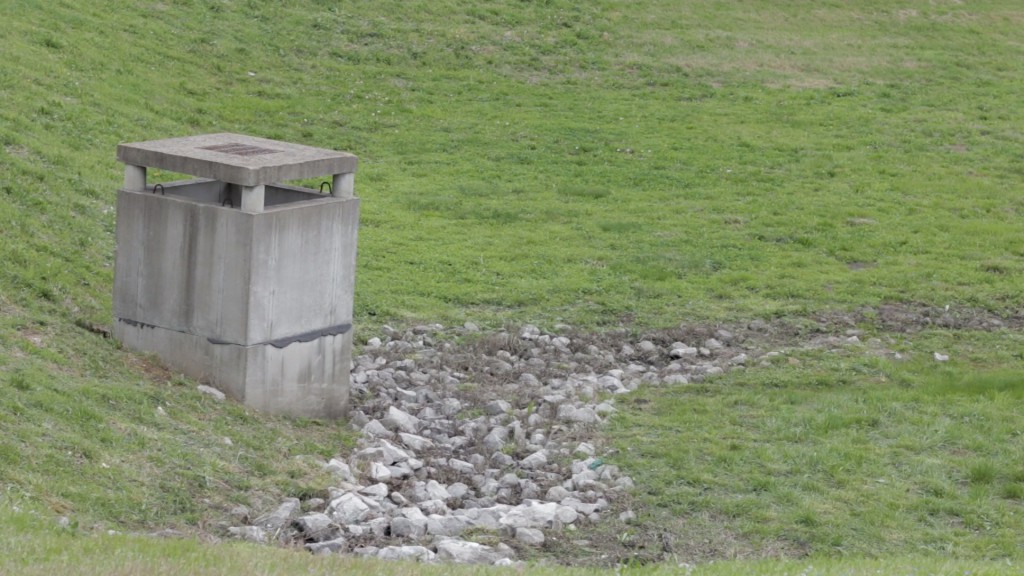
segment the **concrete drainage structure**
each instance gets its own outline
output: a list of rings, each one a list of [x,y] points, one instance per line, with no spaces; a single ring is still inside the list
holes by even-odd
[[[214,134],[118,145],[117,158],[126,165],[124,187],[119,191],[117,207],[117,250],[113,300],[115,337],[131,349],[155,353],[172,369],[211,384],[250,407],[273,414],[317,418],[338,418],[347,411],[351,360],[353,300],[359,201],[353,194],[357,158],[351,154],[235,134]],[[147,167],[191,175],[199,178],[148,185]],[[317,190],[287,185],[287,181],[327,176],[332,178]]]

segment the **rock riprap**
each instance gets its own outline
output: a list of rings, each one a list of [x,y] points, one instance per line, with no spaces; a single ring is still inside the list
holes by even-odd
[[[761,329],[752,325],[740,335],[723,329],[688,334],[690,342],[672,339],[628,341],[628,335],[578,336],[562,325],[549,334],[529,324],[514,332],[482,333],[474,326],[447,331],[439,325],[418,326],[402,333],[385,327],[383,337],[370,339],[353,362],[350,423],[363,433],[356,450],[323,463],[334,479],[328,499],[303,502],[290,498],[250,524],[229,528],[231,535],[251,541],[303,546],[316,554],[351,554],[390,559],[503,564],[514,562],[514,547],[541,546],[547,533],[599,521],[606,515],[633,518],[632,511],[613,509],[617,496],[633,488],[634,480],[620,471],[594,431],[615,411],[614,398],[644,385],[685,385],[719,373],[773,360],[781,352],[760,353],[746,336]],[[469,532],[478,535],[483,531],[498,545],[489,546],[461,538]],[[840,339],[825,339],[814,346],[836,344]],[[457,337],[467,337],[468,343],[452,344]]]

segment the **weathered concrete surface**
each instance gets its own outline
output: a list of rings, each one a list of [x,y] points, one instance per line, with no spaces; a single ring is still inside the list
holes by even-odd
[[[345,414],[348,398],[359,199],[351,195],[356,158],[346,153],[233,134],[216,134],[119,145],[118,158],[127,164],[124,188],[119,191],[113,309],[115,318],[114,335],[129,348],[156,353],[174,370],[210,383],[249,406],[271,413],[331,419]],[[325,175],[340,187],[330,195],[283,184],[279,181]],[[147,186],[146,167],[154,167],[196,175],[199,179]]]
[[[250,214],[215,204],[200,204],[182,196],[121,191],[118,198],[117,249],[114,289],[114,314],[117,318],[208,337],[223,342],[247,346],[295,337],[318,330],[333,330],[352,321],[359,199],[323,196],[310,201],[273,205],[262,214]]]
[[[245,186],[278,183],[298,179],[356,172],[357,158],[352,154],[238,134],[220,133],[142,142],[119,144],[117,151],[118,160],[128,165],[157,168]]]
[[[336,419],[344,416],[348,406],[351,357],[352,331],[334,336],[321,337],[309,342],[295,342],[281,349],[269,344],[250,346],[211,343],[207,337],[115,319],[114,336],[129,348],[154,353],[175,370],[199,381],[210,382],[225,393],[248,406],[267,413],[310,418]]]

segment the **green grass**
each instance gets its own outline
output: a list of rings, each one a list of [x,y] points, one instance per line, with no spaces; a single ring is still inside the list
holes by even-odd
[[[27,238],[4,248],[5,285],[17,286],[27,298],[61,302],[68,297],[89,316],[105,318],[113,214],[110,209],[121,171],[113,156],[116,142],[228,129],[352,151],[362,158],[356,189],[364,200],[356,310],[365,324],[406,319],[501,321],[509,317],[607,327],[625,321],[667,325],[680,318],[751,317],[890,300],[965,305],[1007,312],[1020,305],[1018,283],[1024,247],[1019,231],[1022,125],[1014,44],[1020,13],[1012,3],[992,0],[962,8],[914,2],[899,10],[884,2],[859,2],[856,7],[766,3],[757,8],[711,2],[577,3],[437,3],[408,17],[401,2],[347,4],[228,2],[115,3],[94,0],[85,4],[19,2],[1,36],[7,51],[0,88],[5,101],[0,139],[5,217]],[[67,210],[40,210],[55,201]]]
[[[353,152],[360,157],[356,191],[363,200],[356,296],[357,337],[370,338],[383,323],[571,324],[599,330],[622,326],[637,331],[695,321],[719,322],[811,314],[893,302],[1013,315],[1023,309],[1024,237],[1021,229],[1024,146],[1020,33],[1024,11],[1010,0],[885,2],[541,1],[278,3],[255,0],[82,1],[0,0],[0,374],[0,484],[6,494],[50,515],[67,515],[83,528],[205,530],[237,502],[265,508],[277,497],[319,489],[315,460],[345,450],[353,440],[342,426],[274,419],[206,399],[189,383],[95,334],[109,323],[116,193],[123,172],[114,155],[116,143],[229,130]],[[965,558],[974,574],[1002,568],[974,560],[1015,557],[1023,488],[1017,420],[1022,346],[1018,335],[936,331],[915,335],[901,344],[918,359],[940,349],[954,357],[949,365],[807,354],[800,365],[757,369],[688,388],[643,391],[625,404],[614,435],[640,484],[638,505],[699,557],[817,554],[898,557],[894,571],[962,572],[948,557]],[[46,533],[24,556],[61,572],[71,560],[54,550],[91,537]],[[865,573],[886,560],[814,560],[823,573]],[[146,557],[179,554],[114,538],[106,549],[132,555],[149,572]],[[766,573],[812,572],[803,564],[758,566]],[[746,572],[753,565],[716,566],[699,573]],[[250,564],[217,565],[209,571],[253,571]]]
[[[1021,498],[1024,475],[1024,440],[1019,413],[1024,394],[1024,370],[987,372],[966,362],[950,367],[937,364],[920,351],[917,360],[880,359],[858,351],[825,356],[814,355],[795,365],[784,362],[684,387],[645,390],[624,400],[629,409],[616,419],[610,435],[621,450],[623,464],[643,481],[641,500],[648,509],[648,523],[672,534],[683,556],[721,556],[727,544],[739,555],[838,555],[885,557],[908,550],[967,558],[1018,558],[1024,502]],[[1024,343],[1018,334],[970,335],[966,344],[986,346],[1008,339],[1019,351]]]
[[[412,564],[334,557],[312,557],[287,550],[237,543],[203,544],[194,540],[162,539],[122,535],[84,534],[39,522],[39,518],[23,511],[14,512],[5,501],[0,507],[0,573],[27,576],[51,574],[121,576],[142,574],[156,576],[187,573],[202,576],[248,574],[263,576],[290,574],[330,575],[338,573],[440,575],[499,575],[509,573],[509,568]],[[685,563],[656,566],[627,566],[614,570],[615,574],[645,575],[680,574],[691,576],[864,576],[880,574],[944,575],[949,574],[994,575],[1015,574],[1019,569],[1013,561],[969,562],[931,557],[910,557],[886,560],[842,560],[734,562],[728,561],[697,566]],[[530,566],[529,574],[560,576],[570,576],[596,573],[593,569],[579,569],[551,566]],[[612,574],[612,569],[598,572]]]
[[[340,427],[312,421],[286,421],[252,413],[233,403],[219,403],[195,390],[196,383],[172,375],[118,349],[112,342],[75,334],[75,326],[44,330],[27,327],[11,330],[13,337],[3,340],[12,347],[0,381],[0,486],[9,493],[46,505],[54,515],[67,515],[84,528],[108,526],[131,530],[148,530],[164,525],[189,532],[199,532],[224,519],[231,507],[242,504],[262,513],[286,493],[311,496],[324,494],[330,478],[321,471],[321,464],[353,442],[352,433]],[[63,347],[62,339],[78,346]]]

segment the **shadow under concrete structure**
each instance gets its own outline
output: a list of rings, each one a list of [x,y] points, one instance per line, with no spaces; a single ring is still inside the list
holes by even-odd
[[[124,187],[119,191],[117,207],[117,248],[114,289],[114,336],[131,349],[155,353],[172,369],[212,385],[246,405],[268,413],[315,418],[337,418],[346,414],[349,392],[356,249],[360,200],[353,195],[357,159],[352,154],[242,135],[224,133],[123,144],[118,147],[117,158],[126,165]],[[147,167],[198,177],[166,183],[147,183]],[[330,176],[321,191],[286,184],[290,181]]]

